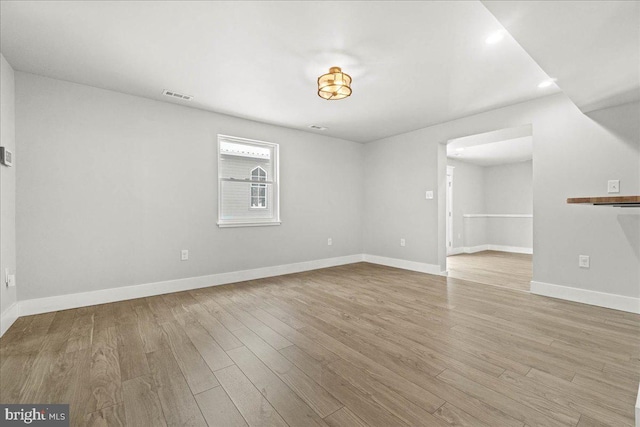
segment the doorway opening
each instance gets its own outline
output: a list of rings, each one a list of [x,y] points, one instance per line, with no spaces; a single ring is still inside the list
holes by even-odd
[[[446,267],[449,277],[529,292],[533,266],[533,146],[531,125],[527,125],[448,140],[446,148],[447,171],[446,180]]]

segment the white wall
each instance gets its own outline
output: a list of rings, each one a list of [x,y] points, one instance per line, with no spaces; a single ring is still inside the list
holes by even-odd
[[[380,140],[364,145],[17,72],[16,77],[16,137],[20,141],[17,157],[21,167],[17,169],[18,296],[21,300],[256,268],[361,253],[409,261],[412,267],[423,266],[445,269],[444,199],[442,195],[446,161],[444,143],[453,138],[532,123],[534,143],[534,281],[638,298],[640,294],[640,214],[634,209],[566,205],[565,197],[606,194],[606,180],[620,178],[623,194],[640,193],[639,104],[631,104],[584,115],[563,95],[551,96]],[[220,229],[215,225],[217,201],[215,142],[217,133],[281,143],[282,227]],[[591,270],[577,269],[577,254],[592,255]],[[179,262],[180,249],[190,249],[190,261]],[[435,190],[436,198],[426,201],[424,190]],[[333,237],[334,246],[326,246],[326,237]],[[406,238],[406,247],[400,247],[399,238]],[[311,169],[325,173],[308,174]]]
[[[155,282],[356,254],[362,253],[362,145],[347,141],[241,119],[18,72],[16,76],[16,132],[20,142],[17,209],[18,265],[21,272],[18,294],[20,300],[104,289]],[[280,143],[281,226],[219,229],[217,225],[217,133]],[[190,261],[180,262],[180,249],[190,249]],[[333,237],[333,246],[327,246],[327,237]]]
[[[440,181],[437,162],[447,162],[439,147],[450,139],[510,127],[531,124],[533,129],[534,162],[533,166],[534,234],[534,280],[551,284],[636,298],[640,297],[640,212],[636,209],[566,205],[566,197],[606,195],[607,179],[621,179],[622,194],[638,194],[640,190],[640,126],[637,119],[640,115],[640,104],[633,103],[584,115],[563,94],[559,94],[503,108],[376,141],[365,146],[365,199],[364,250],[368,253],[428,264],[438,264],[443,269],[438,228],[446,226],[438,217],[438,199],[424,200],[424,189],[435,189]],[[578,254],[591,255],[591,269],[578,268]],[[407,246],[401,249],[396,241],[403,236],[407,236]]]
[[[464,218],[464,214],[480,214],[487,213],[485,206],[485,167],[455,160],[448,159],[447,164],[454,167],[453,178],[453,245],[453,249],[459,250],[465,247],[472,247],[488,244],[486,233],[486,218]]]
[[[533,214],[533,162],[529,160],[530,161],[486,167],[484,169],[484,193],[486,208],[488,214]]]
[[[15,314],[11,313],[13,305],[16,301],[16,288],[9,288],[5,286],[5,269],[9,269],[13,275],[16,271],[16,171],[20,161],[17,157],[12,168],[0,165],[0,320],[0,336],[15,318]],[[16,150],[15,139],[15,98],[14,71],[1,53],[0,56],[0,145],[6,147],[15,154]]]
[[[531,217],[489,217],[485,219],[486,238],[490,249],[521,253],[532,253],[533,249],[533,223],[534,219]]]
[[[446,260],[442,253],[446,248],[445,243],[446,233],[439,231],[439,223],[444,226],[444,214],[439,218],[438,209],[440,190],[444,190],[445,177],[439,179],[438,168],[438,143],[432,144],[418,131],[396,136],[365,144],[364,149],[365,180],[364,191],[363,239],[365,253],[374,255],[425,263],[437,266],[439,259]],[[424,192],[428,190],[432,190],[437,193],[433,199],[427,200]],[[399,246],[400,238],[406,238],[406,247]],[[441,150],[440,156],[445,156],[445,151]],[[442,172],[446,174],[446,168]]]
[[[454,167],[453,204],[454,235],[453,248],[456,253],[477,248],[491,247],[501,250],[511,250],[519,252],[531,252],[533,243],[533,219],[529,217],[485,217],[468,215],[487,214],[491,215],[514,214],[532,215],[533,193],[532,179],[533,171],[532,161],[484,167],[448,158],[447,164]]]
[[[533,161],[522,162],[495,166],[485,168],[484,180],[484,191],[487,214],[526,214],[531,215],[533,211]],[[486,221],[486,227],[487,241],[489,245],[520,250],[531,250],[533,246],[533,218],[509,217],[488,217]]]

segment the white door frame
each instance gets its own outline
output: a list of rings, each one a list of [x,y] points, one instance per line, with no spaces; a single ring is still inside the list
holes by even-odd
[[[447,166],[447,170],[446,183],[447,187],[446,190],[446,235],[447,255],[451,254],[453,247],[453,182],[454,166]]]

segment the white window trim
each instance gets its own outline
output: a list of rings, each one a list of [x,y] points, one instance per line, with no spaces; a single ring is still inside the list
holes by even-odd
[[[229,228],[246,227],[269,226],[277,226],[281,225],[281,221],[271,221],[273,220],[265,221],[244,221],[232,222],[232,220],[229,220],[222,223],[218,222],[218,228]]]
[[[280,215],[279,186],[279,144],[263,141],[243,138],[220,134],[218,134],[217,147],[217,153],[216,151],[218,170],[218,219],[217,224],[219,228],[243,227],[262,226],[276,226],[281,224]],[[272,181],[262,181],[259,183],[272,183],[274,210],[274,217],[267,219],[249,219],[227,220],[221,220],[222,210],[222,183],[225,179],[221,175],[221,157],[220,153],[222,140],[241,143],[252,143],[272,147],[273,176]]]

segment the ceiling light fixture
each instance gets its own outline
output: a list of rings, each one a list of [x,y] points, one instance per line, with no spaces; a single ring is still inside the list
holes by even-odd
[[[465,148],[459,147],[461,148],[456,148],[457,153],[458,152],[461,152],[465,150]]]
[[[503,39],[505,35],[505,31],[504,30],[500,30],[487,37],[485,41],[488,44],[495,44],[499,42]]]
[[[340,67],[331,67],[328,74],[324,74],[318,78],[318,95],[322,98],[328,100],[336,100],[343,99],[351,95],[352,92],[351,87],[352,77],[342,71]]]
[[[545,88],[550,86],[555,83],[555,79],[547,79],[538,84],[538,88]]]

